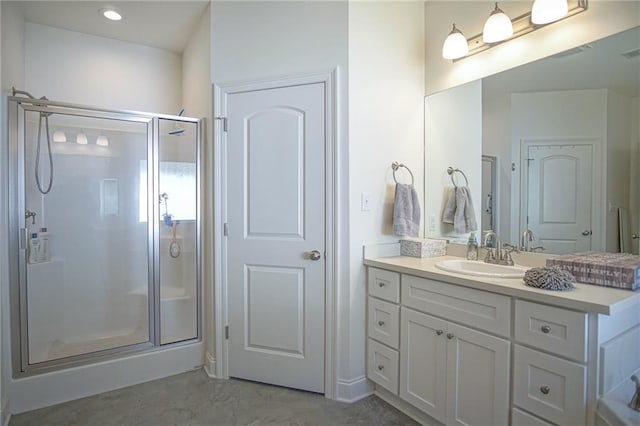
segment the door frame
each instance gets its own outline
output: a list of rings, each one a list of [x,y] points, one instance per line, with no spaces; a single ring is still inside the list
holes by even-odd
[[[599,138],[587,137],[585,138],[554,138],[532,139],[524,138],[520,140],[519,151],[519,185],[512,185],[512,211],[518,211],[517,222],[512,220],[512,237],[516,237],[516,244],[520,243],[520,237],[526,228],[526,219],[528,208],[528,201],[527,190],[528,186],[527,159],[529,146],[554,146],[579,145],[590,146],[592,154],[591,177],[592,192],[591,207],[591,222],[592,238],[591,243],[592,249],[600,249],[604,240],[604,229],[602,209],[602,165],[599,153],[602,145]]]
[[[338,239],[336,234],[338,181],[336,177],[338,164],[337,127],[337,93],[336,86],[338,69],[317,72],[219,83],[213,83],[213,118],[214,122],[213,173],[214,207],[213,205],[214,265],[213,277],[214,281],[213,300],[215,327],[215,359],[210,353],[206,355],[210,373],[214,372],[217,378],[229,378],[229,362],[228,341],[225,335],[225,328],[228,324],[228,282],[227,259],[227,240],[224,234],[224,224],[227,220],[227,135],[225,131],[228,97],[233,94],[251,91],[273,89],[294,86],[320,83],[324,84],[325,106],[325,292],[325,333],[324,338],[325,346],[324,363],[325,397],[335,400],[337,379],[336,360],[336,284],[338,280],[336,268],[338,247]]]

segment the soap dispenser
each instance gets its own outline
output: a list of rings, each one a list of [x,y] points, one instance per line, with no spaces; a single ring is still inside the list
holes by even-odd
[[[469,237],[467,245],[467,259],[470,260],[478,260],[478,243],[476,238],[475,233],[472,232]]]

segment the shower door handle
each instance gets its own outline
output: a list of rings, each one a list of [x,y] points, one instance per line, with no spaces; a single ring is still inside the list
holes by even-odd
[[[19,237],[19,249],[22,250],[27,248],[27,235],[28,229],[26,228],[20,228]]]

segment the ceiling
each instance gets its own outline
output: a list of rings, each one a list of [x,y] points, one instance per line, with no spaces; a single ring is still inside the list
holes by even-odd
[[[25,21],[69,30],[163,49],[179,53],[183,51],[193,29],[209,5],[209,0],[143,1],[119,1],[99,0],[77,1],[37,1],[23,0],[15,2],[23,13]],[[99,11],[108,6],[116,9],[124,16],[121,21],[113,22],[103,18]]]

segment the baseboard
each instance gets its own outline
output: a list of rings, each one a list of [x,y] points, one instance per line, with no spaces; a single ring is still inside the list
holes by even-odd
[[[352,403],[364,398],[372,394],[373,394],[373,386],[367,379],[365,375],[351,380],[346,380],[338,379],[336,387],[336,400],[341,402]]]
[[[216,369],[216,360],[214,356],[209,352],[207,350],[206,354],[205,359],[204,369],[207,375],[211,378],[217,378],[216,373],[215,375]]]
[[[0,404],[0,425],[7,426],[9,425],[11,414],[7,411],[8,401],[6,398],[2,398],[2,400]]]

